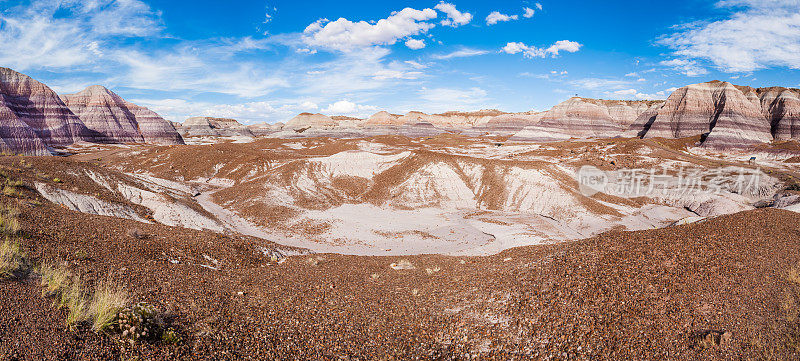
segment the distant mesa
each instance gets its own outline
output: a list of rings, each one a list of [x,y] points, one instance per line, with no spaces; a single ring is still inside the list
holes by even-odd
[[[206,117],[192,117],[185,120],[179,129],[182,136],[187,137],[200,136],[223,137],[255,137],[250,128],[233,119],[226,118]]]
[[[167,121],[151,110],[131,103],[104,87],[95,84],[76,94],[58,95],[45,85],[27,76],[7,68],[0,68],[0,148],[17,153],[39,155],[51,154],[54,148],[81,142],[112,143],[184,144],[182,137],[241,137],[252,138],[264,136],[282,138],[327,137],[341,138],[386,135],[403,135],[411,137],[423,137],[446,133],[454,133],[470,136],[504,136],[513,141],[555,141],[575,138],[579,139],[620,137],[669,138],[700,137],[702,146],[717,148],[733,148],[784,140],[800,140],[800,90],[780,87],[755,88],[718,81],[689,85],[676,90],[665,100],[655,101],[633,100],[608,100],[573,97],[544,112],[507,113],[492,108],[469,112],[453,111],[434,114],[412,111],[402,114],[379,111],[365,119],[340,115],[332,116],[316,113],[301,113],[284,123],[243,125],[234,119],[213,117],[191,117],[181,124]]]

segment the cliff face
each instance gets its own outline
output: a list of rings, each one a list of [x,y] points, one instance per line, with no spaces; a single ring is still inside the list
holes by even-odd
[[[79,93],[60,96],[45,85],[25,75],[7,68],[0,68],[0,147],[16,153],[35,155],[43,155],[50,154],[51,147],[65,146],[81,141],[103,143],[128,143],[183,144],[182,140],[172,124],[148,109],[128,102],[102,86],[92,86]]]
[[[540,121],[536,126],[543,129],[577,137],[612,137],[622,135],[644,113],[653,108],[661,106],[661,102],[645,101],[622,101],[602,100],[574,97],[557,105],[543,114]]]
[[[152,110],[129,102],[124,102],[128,110],[133,114],[145,143],[164,145],[184,144],[184,141],[172,123],[164,119]]]
[[[87,128],[95,132],[92,141],[106,143],[141,143],[164,144],[183,144],[182,139],[171,122],[167,121],[148,109],[126,101],[116,94],[102,86],[93,85],[78,93],[62,95],[62,99],[72,112],[77,115]]]
[[[783,88],[761,88],[754,91],[762,110],[762,113],[770,123],[772,135],[776,140],[800,139],[800,90]]]
[[[713,81],[684,87],[673,92],[661,108],[652,116],[635,123],[629,128],[629,135],[634,133],[645,138],[663,137],[668,138],[676,138],[703,135],[703,146],[726,148],[740,147],[777,140],[800,139],[800,90],[776,87],[755,89],[749,87],[735,86],[726,82]]]
[[[76,115],[71,112],[55,92],[45,85],[25,75],[6,68],[0,68],[0,122],[0,137],[4,146],[9,150],[17,153],[41,155],[49,153],[46,146],[54,146],[67,145],[79,141],[91,141],[93,136]]]
[[[61,98],[70,110],[79,117],[86,127],[97,132],[94,140],[107,143],[114,142],[126,142],[143,143],[144,139],[138,128],[135,117],[126,106],[122,98],[100,85],[93,85],[78,93],[62,95]]]

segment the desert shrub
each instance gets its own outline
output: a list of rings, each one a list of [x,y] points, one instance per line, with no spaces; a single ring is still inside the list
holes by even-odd
[[[163,337],[164,329],[164,322],[157,309],[153,306],[141,301],[132,307],[126,308],[117,313],[113,327],[113,330],[120,334],[123,340],[127,340],[130,344],[140,341],[152,341]]]
[[[108,330],[115,323],[117,316],[124,308],[129,301],[128,293],[120,287],[115,285],[109,281],[105,281],[98,284],[97,288],[94,293],[90,307],[90,312],[94,319],[92,327],[94,331],[99,332]]]
[[[132,238],[140,240],[145,238],[145,235],[137,228],[132,228],[127,230],[127,235]]]
[[[7,238],[0,246],[0,278],[6,278],[14,276],[22,271],[25,266],[25,258],[20,246],[16,241]]]
[[[181,338],[175,330],[171,328],[169,328],[163,332],[161,337],[161,341],[166,344],[178,344],[182,342]]]
[[[16,198],[20,196],[21,192],[16,188],[8,185],[5,185],[2,191],[3,195]]]
[[[62,180],[59,178],[53,178],[53,182],[56,183],[62,183]]]

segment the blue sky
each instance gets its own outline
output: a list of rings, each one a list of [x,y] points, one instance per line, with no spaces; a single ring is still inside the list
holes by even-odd
[[[132,102],[150,107],[168,119],[178,121],[197,115],[232,117],[246,123],[284,121],[301,112],[366,116],[382,109],[401,114],[411,110],[430,112],[492,108],[508,111],[544,110],[574,95],[610,99],[660,99],[676,87],[716,79],[754,86],[800,87],[800,0],[640,1],[562,1],[534,0],[492,2],[459,0],[386,2],[281,1],[53,0],[31,1],[0,0],[0,64],[32,76],[61,93],[75,92],[93,84],[103,84]]]

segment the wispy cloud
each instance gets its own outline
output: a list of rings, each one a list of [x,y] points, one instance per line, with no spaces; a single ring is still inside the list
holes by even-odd
[[[461,49],[445,54],[440,54],[432,55],[432,58],[442,60],[450,59],[455,58],[468,57],[484,55],[490,53],[489,51],[485,50],[469,48],[461,48]]]

